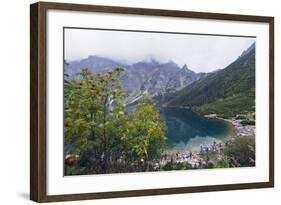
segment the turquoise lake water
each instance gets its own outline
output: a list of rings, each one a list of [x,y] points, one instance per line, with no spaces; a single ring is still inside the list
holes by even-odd
[[[166,133],[168,138],[168,142],[169,148],[180,150],[198,150],[201,144],[210,144],[214,142],[214,141],[219,142],[224,138],[230,135],[232,131],[231,125],[227,122],[222,120],[216,119],[207,118],[199,115],[187,109],[177,108],[161,108],[160,110],[161,116],[165,122],[166,126]]]

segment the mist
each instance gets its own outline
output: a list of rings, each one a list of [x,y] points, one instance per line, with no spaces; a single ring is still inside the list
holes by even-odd
[[[99,30],[87,29],[79,29],[65,28],[65,45],[65,54],[64,58],[68,61],[71,61],[86,58],[90,55],[95,55],[112,59],[123,63],[130,64],[145,60],[146,61],[154,59],[160,62],[166,62],[172,60],[180,66],[186,65],[192,70],[196,72],[210,72],[219,69],[223,69],[239,57],[243,51],[247,49],[251,44],[255,42],[255,38],[251,37],[218,36],[204,35],[159,33],[122,31]]]

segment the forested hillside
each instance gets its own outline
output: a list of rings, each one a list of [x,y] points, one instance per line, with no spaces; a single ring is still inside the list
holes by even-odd
[[[230,117],[240,113],[251,112],[255,111],[255,48],[254,43],[249,49],[244,52],[238,59],[224,69],[209,75],[187,86],[174,94],[167,97],[168,100],[163,104],[173,107],[191,107],[196,111],[203,114],[215,113],[224,117]]]

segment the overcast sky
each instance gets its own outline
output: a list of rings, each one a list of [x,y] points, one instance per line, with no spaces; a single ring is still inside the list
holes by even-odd
[[[192,70],[196,72],[209,72],[218,69],[224,68],[232,62],[255,41],[255,38],[241,37],[210,36],[202,35],[174,34],[153,33],[118,31],[92,30],[84,29],[71,29],[67,28],[65,31],[65,59],[68,61],[77,60],[86,58],[90,55],[95,55],[105,57],[124,62],[129,64],[144,60],[149,60],[153,58],[160,62],[165,62],[172,60],[180,66],[186,65]]]

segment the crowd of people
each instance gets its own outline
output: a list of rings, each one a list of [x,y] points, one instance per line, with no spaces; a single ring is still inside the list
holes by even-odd
[[[221,142],[217,143],[215,140],[212,144],[204,145],[200,145],[200,149],[199,152],[193,152],[188,150],[184,151],[177,151],[169,154],[165,153],[162,160],[162,164],[164,164],[170,161],[175,161],[173,162],[180,163],[187,162],[193,167],[200,167],[207,163],[205,159],[204,159],[203,155],[207,154],[212,151],[218,152],[218,153],[222,152],[223,148],[223,146]]]

